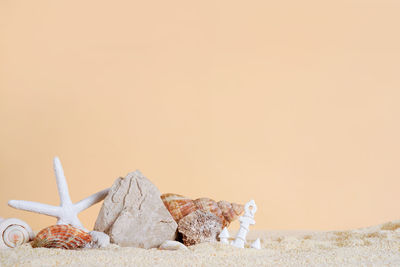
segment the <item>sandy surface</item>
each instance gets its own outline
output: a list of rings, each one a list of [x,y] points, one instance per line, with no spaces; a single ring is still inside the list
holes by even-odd
[[[12,249],[0,250],[0,258],[1,266],[246,266],[393,266],[400,266],[400,221],[395,221],[382,225],[350,231],[333,231],[329,232],[297,231],[288,232],[276,231],[254,232],[250,233],[250,239],[261,237],[262,250],[257,250],[249,248],[243,249],[238,249],[228,245],[216,244],[202,244],[190,247],[189,251],[164,251],[156,249],[123,248],[113,245],[105,249],[91,249],[72,251],[57,249],[33,248],[28,244]]]

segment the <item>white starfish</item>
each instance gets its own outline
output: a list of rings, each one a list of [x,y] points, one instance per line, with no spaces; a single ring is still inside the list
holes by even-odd
[[[8,205],[14,208],[46,215],[56,217],[58,218],[57,224],[69,224],[84,231],[89,232],[88,230],[84,228],[77,216],[82,211],[104,199],[108,193],[109,189],[102,190],[74,204],[72,202],[70,198],[68,188],[61,163],[58,157],[54,157],[54,168],[60,200],[60,206],[54,206],[35,202],[19,200],[9,200]]]

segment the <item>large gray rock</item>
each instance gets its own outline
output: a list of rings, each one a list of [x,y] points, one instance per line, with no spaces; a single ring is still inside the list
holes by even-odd
[[[147,248],[159,247],[165,240],[175,240],[177,227],[176,223],[164,205],[160,197],[160,192],[147,178],[142,175],[140,171],[130,172],[125,178],[120,177],[114,183],[105,199],[95,224],[94,230],[103,232],[109,235],[112,243],[122,246],[127,246]]]

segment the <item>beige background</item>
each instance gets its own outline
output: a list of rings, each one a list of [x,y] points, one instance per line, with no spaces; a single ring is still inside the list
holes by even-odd
[[[59,155],[63,163],[73,202],[112,185],[114,179],[139,168],[163,192],[174,192],[193,197],[205,196],[244,203],[253,197],[259,206],[256,228],[281,229],[345,229],[370,225],[400,218],[400,140],[400,75],[400,3],[396,0],[290,1],[15,1],[2,0],[0,7],[0,217],[21,217],[38,230],[55,222],[53,218],[15,210],[7,206],[8,199],[21,199],[57,204],[58,196],[52,169],[52,156]],[[93,227],[100,205],[96,205],[79,216],[87,227]]]

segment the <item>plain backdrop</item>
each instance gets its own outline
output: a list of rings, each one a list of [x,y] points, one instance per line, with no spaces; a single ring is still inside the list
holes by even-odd
[[[396,0],[278,1],[40,1],[20,1],[2,0],[0,7],[0,216],[23,218],[36,230],[55,223],[55,218],[15,210],[7,206],[8,199],[22,199],[57,205],[59,201],[52,166],[52,156],[61,157],[73,202],[112,185],[117,178],[139,168],[162,192],[173,192],[192,197],[205,197],[242,203],[254,198],[258,206],[255,229],[346,229],[362,227],[400,218],[400,104],[400,2]],[[91,230],[100,208],[98,204],[79,215],[83,224]]]

